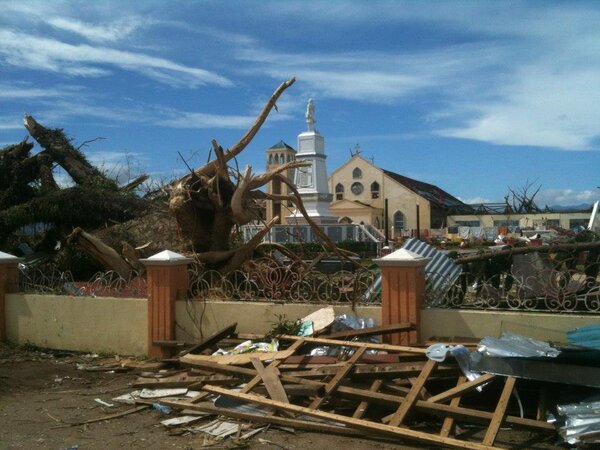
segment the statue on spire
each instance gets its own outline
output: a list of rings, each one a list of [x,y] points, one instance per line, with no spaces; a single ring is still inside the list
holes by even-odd
[[[308,127],[308,131],[315,131],[314,126],[316,122],[315,115],[315,110],[314,103],[312,98],[311,97],[308,101],[307,107],[305,115],[306,121]]]

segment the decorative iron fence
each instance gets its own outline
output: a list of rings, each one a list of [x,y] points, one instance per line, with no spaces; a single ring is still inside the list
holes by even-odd
[[[329,274],[319,272],[301,262],[286,264],[271,258],[260,258],[248,262],[244,269],[222,274],[216,271],[204,271],[200,265],[190,265],[190,286],[188,294],[191,299],[231,300],[240,301],[279,301],[293,303],[366,303],[365,293],[374,280],[376,274],[363,268],[353,272],[343,270]]]
[[[19,278],[20,292],[27,293],[101,297],[119,297],[142,298],[147,297],[147,289],[146,278],[135,273],[128,279],[121,278],[115,271],[97,272],[88,282],[74,281],[71,272],[61,272],[53,266],[38,268],[20,267],[20,274]]]
[[[542,253],[530,253],[528,254],[507,256],[463,265],[462,273],[458,276],[450,276],[434,271],[428,271],[426,275],[427,279],[426,303],[427,307],[473,309],[494,309],[528,311],[544,311],[564,313],[600,313],[600,278],[598,274],[598,256],[585,253],[577,255],[550,255]]]

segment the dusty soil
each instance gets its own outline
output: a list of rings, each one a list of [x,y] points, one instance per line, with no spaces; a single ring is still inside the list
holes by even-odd
[[[86,356],[65,352],[47,352],[31,349],[15,348],[0,344],[0,449],[118,449],[122,448],[141,449],[227,449],[242,448],[267,450],[304,449],[346,449],[413,449],[434,448],[416,444],[385,442],[298,431],[294,434],[273,428],[264,431],[251,438],[244,447],[236,446],[233,441],[224,441],[211,446],[200,434],[174,435],[159,423],[167,417],[155,410],[144,410],[124,417],[78,426],[69,426],[68,423],[79,422],[130,409],[130,405],[116,405],[110,409],[95,402],[96,398],[110,402],[112,398],[131,391],[130,383],[137,377],[134,373],[119,373],[89,372],[76,369],[78,363],[91,362]],[[502,430],[496,445],[503,447],[527,449],[554,449],[555,438],[522,431]],[[466,429],[475,439],[482,440],[481,429]],[[515,442],[526,443],[514,447]],[[259,439],[271,441],[261,443]]]

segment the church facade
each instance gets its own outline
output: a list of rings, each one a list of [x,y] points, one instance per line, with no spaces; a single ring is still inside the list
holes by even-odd
[[[359,154],[355,154],[345,163],[333,172],[329,179],[329,185],[334,197],[330,210],[337,216],[341,222],[370,224],[379,229],[383,229],[385,221],[385,199],[388,204],[387,209],[389,234],[392,238],[410,234],[411,230],[426,230],[434,228],[442,228],[446,226],[448,216],[459,211],[469,211],[470,207],[439,187],[426,183],[380,168],[365,159]]]

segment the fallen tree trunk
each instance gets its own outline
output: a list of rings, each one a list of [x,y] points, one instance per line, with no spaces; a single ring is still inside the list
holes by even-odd
[[[577,252],[599,248],[600,248],[600,241],[594,242],[551,245],[547,245],[536,247],[518,247],[505,250],[492,251],[461,257],[455,260],[459,264],[464,264],[473,262],[482,261],[501,256],[508,256],[532,253],[540,253]]]
[[[65,169],[77,185],[95,185],[116,188],[116,183],[105,176],[99,170],[89,163],[83,154],[72,146],[70,142],[66,137],[61,129],[49,129],[40,125],[32,116],[24,115],[24,125],[32,137],[45,149],[55,162]]]
[[[67,237],[67,242],[78,246],[86,253],[102,264],[107,269],[115,271],[121,278],[128,280],[132,276],[133,267],[124,259],[111,247],[107,245],[99,239],[87,233],[78,227]]]

